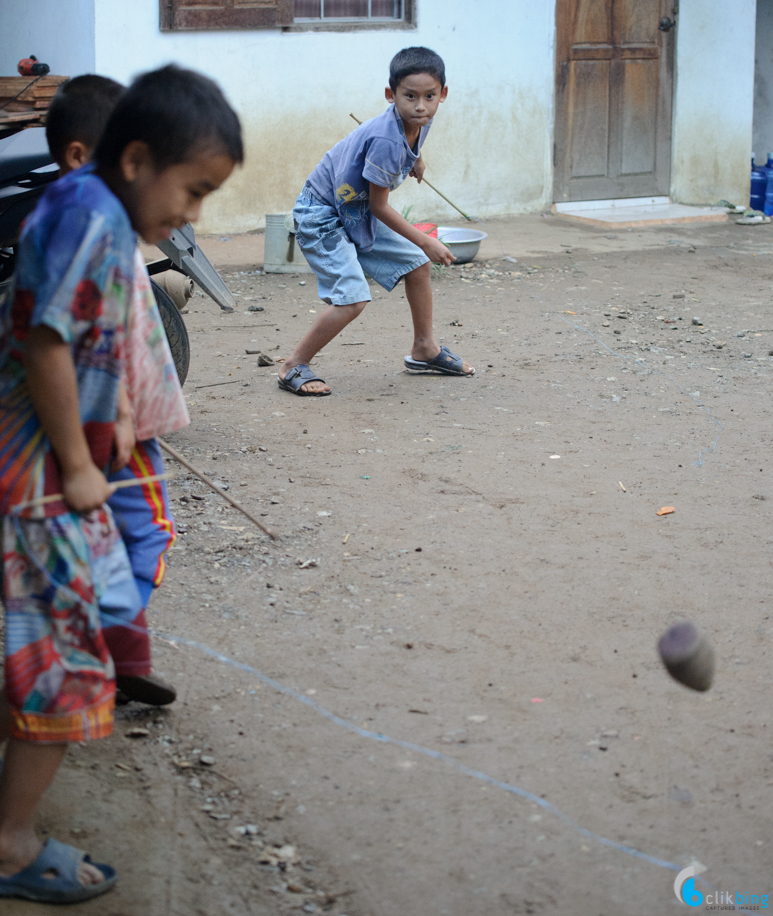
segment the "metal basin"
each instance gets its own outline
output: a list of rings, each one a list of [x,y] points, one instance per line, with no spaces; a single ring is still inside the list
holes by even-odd
[[[487,237],[487,233],[475,229],[445,227],[439,226],[437,230],[438,238],[452,253],[456,258],[456,264],[468,263],[477,255],[481,241]]]

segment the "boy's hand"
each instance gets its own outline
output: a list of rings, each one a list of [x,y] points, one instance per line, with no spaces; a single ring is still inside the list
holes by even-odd
[[[133,414],[124,383],[121,382],[117,415],[114,428],[113,449],[115,454],[110,466],[111,472],[117,472],[127,465],[136,443],[136,439],[133,420]]]
[[[409,173],[410,176],[415,177],[418,183],[422,181],[425,169],[425,164],[420,156],[415,163],[413,167]]]
[[[102,472],[93,463],[89,462],[77,470],[62,473],[62,488],[65,501],[72,510],[79,513],[87,513],[100,507],[107,501],[114,491]]]
[[[457,259],[444,244],[437,239],[427,236],[425,244],[422,246],[424,251],[433,263],[438,263],[449,266]]]

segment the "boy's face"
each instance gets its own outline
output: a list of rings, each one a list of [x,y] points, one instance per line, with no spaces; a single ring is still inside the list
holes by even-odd
[[[447,86],[441,87],[440,82],[434,77],[426,73],[419,73],[408,76],[400,82],[394,91],[388,86],[385,91],[386,100],[394,103],[406,128],[416,130],[426,125],[436,114],[439,104],[445,101],[448,90]]]
[[[225,153],[203,150],[187,161],[158,170],[146,145],[140,141],[133,141],[122,153],[120,165],[126,185],[125,193],[120,195],[134,228],[146,242],[153,244],[168,238],[173,230],[198,219],[203,199],[222,184],[230,175],[234,167],[234,161]]]

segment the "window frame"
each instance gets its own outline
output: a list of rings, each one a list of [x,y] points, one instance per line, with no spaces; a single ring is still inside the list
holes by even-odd
[[[392,19],[310,19],[294,20],[293,25],[283,27],[283,31],[288,32],[317,31],[340,32],[390,30],[394,31],[417,30],[417,8],[418,0],[402,0],[403,6],[403,19]]]
[[[324,19],[305,19],[301,18],[293,19],[293,25],[285,28],[294,31],[349,31],[353,29],[377,29],[381,28],[394,29],[415,28],[413,21],[414,0],[401,0],[403,14],[398,20],[391,17],[381,17],[375,18],[359,16],[353,16],[348,19],[342,16],[337,16]],[[323,7],[326,0],[321,0]],[[369,5],[372,0],[368,0]]]

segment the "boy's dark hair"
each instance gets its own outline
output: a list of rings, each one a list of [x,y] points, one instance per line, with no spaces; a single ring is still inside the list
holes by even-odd
[[[214,81],[196,72],[173,65],[140,75],[131,85],[115,108],[94,153],[97,166],[111,168],[117,165],[123,151],[130,142],[138,140],[147,144],[157,168],[163,169],[189,160],[203,150],[221,149],[238,165],[244,158],[240,121]]]
[[[393,92],[404,79],[411,75],[422,73],[426,73],[435,78],[440,82],[442,89],[445,85],[445,66],[443,60],[436,52],[424,47],[410,47],[399,51],[393,58],[390,64],[389,85]]]
[[[49,108],[46,121],[46,137],[51,154],[60,165],[68,145],[74,141],[79,141],[92,150],[96,147],[115,105],[125,91],[125,87],[109,78],[93,74],[87,74],[70,79],[59,88]]]

